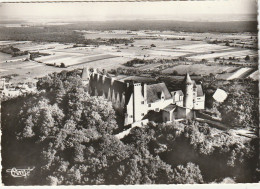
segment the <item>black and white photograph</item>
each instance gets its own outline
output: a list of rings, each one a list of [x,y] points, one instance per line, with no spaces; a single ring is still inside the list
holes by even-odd
[[[100,185],[145,186],[192,184],[231,184],[248,183],[255,184],[260,182],[259,145],[259,90],[258,49],[258,0],[154,1],[117,0],[39,1],[0,1],[0,52],[1,146],[1,186],[71,186],[80,185],[95,186]]]

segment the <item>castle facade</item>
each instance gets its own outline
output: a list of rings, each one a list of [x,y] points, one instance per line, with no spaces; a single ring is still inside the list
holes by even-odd
[[[149,112],[161,112],[163,122],[172,121],[178,119],[190,119],[194,118],[194,110],[204,109],[205,96],[202,90],[202,87],[191,80],[189,74],[186,75],[183,84],[184,89],[170,92],[164,83],[153,84],[149,85],[145,83],[123,82],[99,73],[97,71],[91,72],[86,68],[84,68],[82,74],[82,80],[83,84],[88,85],[89,94],[95,96],[102,96],[112,102],[114,108],[124,116],[124,125],[127,125],[139,122],[142,124],[142,121]]]

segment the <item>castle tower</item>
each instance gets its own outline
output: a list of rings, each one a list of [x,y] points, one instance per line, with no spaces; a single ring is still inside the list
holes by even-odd
[[[141,83],[134,83],[133,86],[133,117],[134,122],[142,120],[142,119],[147,113],[147,99],[144,98],[147,98],[147,92],[146,85],[142,85]]]
[[[187,109],[192,109],[193,107],[193,83],[188,73],[187,73],[184,79],[184,82],[183,82],[185,86],[184,95],[184,107],[189,108]]]

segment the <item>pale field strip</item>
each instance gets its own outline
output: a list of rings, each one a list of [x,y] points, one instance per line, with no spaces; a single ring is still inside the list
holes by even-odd
[[[177,71],[179,75],[180,74],[186,74],[187,72],[192,73],[194,73],[200,75],[200,74],[204,75],[208,75],[210,73],[217,74],[227,70],[231,68],[227,66],[209,66],[202,64],[194,64],[192,65],[178,65],[174,67],[171,68],[167,68],[161,72],[164,73],[173,73],[173,71]]]
[[[21,67],[26,69],[29,68],[31,68],[42,67],[44,65],[40,64],[36,64],[38,65],[31,65]]]
[[[251,68],[249,69],[241,75],[240,76],[239,78],[246,78],[247,77],[254,72],[254,68]]]
[[[28,57],[28,55],[24,55],[15,57],[10,56],[12,55],[7,54],[2,56],[2,54],[0,54],[0,60],[1,62],[0,63],[5,63],[7,60],[7,62],[11,62],[20,61],[22,59],[24,59]]]
[[[179,48],[178,49],[174,49],[175,51],[180,52],[186,52],[200,55],[203,54],[209,54],[210,52],[210,55],[213,50],[215,52],[213,53],[218,53],[225,52],[229,51],[229,52],[233,51],[237,51],[237,49],[233,48],[228,48],[210,49],[212,50],[206,49],[199,49],[201,50],[196,49],[195,52],[192,48],[192,50],[187,50]]]
[[[227,47],[223,46],[222,46],[214,44],[206,44],[208,43],[203,44],[199,43],[201,44],[184,45],[179,47],[179,48],[187,50],[193,50],[195,52],[198,50],[206,50],[204,49],[208,50],[221,49],[226,48]]]
[[[72,45],[66,45],[58,43],[50,43],[46,44],[32,43],[28,43],[26,44],[19,44],[14,47],[16,47],[20,49],[22,51],[37,51],[41,50],[52,49],[65,48],[70,46]]]
[[[160,48],[161,49],[156,49],[155,51],[170,52],[176,53],[174,52],[180,53],[184,53],[188,54],[191,53],[195,53],[193,51],[180,49],[169,49],[171,48],[167,49],[163,48],[162,49]]]
[[[161,65],[163,64],[157,63],[155,64],[151,64],[142,66],[138,69],[143,70],[147,70],[156,68],[160,66]]]
[[[90,57],[88,57],[80,58],[77,62],[73,62],[65,63],[65,65],[69,65],[70,66],[76,64],[82,64],[90,62],[95,62],[100,60],[104,60],[112,58],[116,58],[117,56],[106,54],[102,55],[98,55]]]
[[[112,50],[112,46],[110,50],[110,48],[102,49],[98,47],[99,48],[95,48],[91,47],[92,48],[84,47],[78,47],[78,48],[56,49],[44,50],[40,52],[58,53],[68,54],[66,53],[73,54],[82,54],[86,55],[91,54],[89,55],[94,54],[99,54],[105,51],[109,51]]]
[[[189,38],[192,36],[180,35],[176,35],[166,34],[162,34],[158,33],[157,35],[161,36],[159,37],[171,38],[175,39],[176,38],[185,38],[185,40],[188,36]]]
[[[108,33],[110,34],[86,34],[84,35],[85,39],[95,39],[100,38],[105,39],[116,38],[120,39],[121,38],[132,38],[137,37],[139,36],[135,36],[127,34],[120,34],[110,33],[112,34]]]
[[[59,64],[63,63],[67,66],[70,66],[76,64],[80,64],[95,61],[104,59],[113,58],[117,56],[106,54],[99,54],[97,55],[87,56],[81,55],[83,56],[75,56],[61,57],[50,59],[44,61],[45,64],[52,64],[61,65]]]
[[[55,58],[44,61],[45,64],[51,64],[55,65],[54,64],[58,65],[62,63],[64,63],[68,64],[68,62],[71,62],[73,65],[73,63],[77,63],[77,60],[78,58],[71,56],[67,57],[65,57]]]
[[[0,41],[0,45],[8,45],[19,44],[30,43],[30,41]]]
[[[147,50],[148,54],[151,55],[164,56],[177,57],[181,56],[186,55],[189,53],[174,52],[163,51],[153,50]]]
[[[259,70],[258,70],[254,72],[249,75],[248,78],[251,78],[255,80],[259,80]]]
[[[33,66],[37,64],[38,63],[32,63],[20,62],[16,62],[16,64],[13,64],[9,65],[9,63],[5,64],[1,64],[1,65],[0,67],[5,69],[8,70],[20,69],[25,67],[28,66]]]
[[[45,62],[57,60],[62,58],[73,57],[77,55],[69,54],[62,53],[64,54],[56,54],[58,55],[54,54],[56,55],[43,56],[35,59],[36,61],[40,61]]]
[[[79,62],[85,61],[92,60],[93,56],[94,57],[99,57],[103,58],[109,55],[106,55],[98,53],[94,53],[92,52],[88,54],[78,53],[79,52],[72,53],[74,52],[69,51],[69,53],[64,53],[64,51],[60,51],[60,53],[58,54],[36,58],[37,61],[40,61],[46,63],[56,63],[60,62],[69,63],[68,61],[72,61],[72,64]],[[95,59],[97,58],[93,58]]]
[[[72,65],[73,68],[84,68],[82,67],[87,66],[89,68],[97,68],[102,70],[103,69],[108,70],[115,69],[119,67],[125,67],[122,64],[130,60],[131,60],[131,58],[125,57],[114,57],[116,58],[104,59],[96,61],[89,62],[81,64]]]
[[[0,72],[4,72],[9,70],[1,69],[0,68]]]
[[[169,40],[153,39],[148,39],[146,40],[135,40],[134,45],[135,46],[145,46],[150,47],[151,44],[155,44],[156,48],[171,48],[188,45],[196,44],[200,44],[207,43],[200,41],[194,41],[178,40]]]
[[[4,62],[11,59],[13,57],[9,54],[8,54],[0,52],[0,62]]]
[[[228,73],[231,73],[236,71],[240,68],[236,67],[230,67],[226,70],[224,70]]]
[[[247,55],[254,55],[257,53],[251,50],[239,50],[237,51],[231,51],[219,53],[206,54],[200,55],[191,56],[188,58],[196,60],[207,59],[212,59],[218,57],[240,57],[238,58],[245,57]]]
[[[231,80],[239,78],[245,73],[251,69],[253,68],[249,68],[245,67],[246,68],[242,68],[238,70],[232,74],[230,74],[232,75],[228,77],[227,80]]]

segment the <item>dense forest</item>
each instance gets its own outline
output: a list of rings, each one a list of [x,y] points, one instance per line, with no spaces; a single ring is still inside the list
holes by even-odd
[[[202,183],[237,182],[258,182],[255,172],[257,156],[256,140],[241,140],[237,137],[233,137],[231,133],[218,130],[207,125],[194,121],[189,121],[180,123],[174,122],[169,124],[149,122],[147,126],[132,129],[130,134],[121,140],[114,136],[118,128],[117,115],[113,108],[111,103],[102,97],[89,96],[87,92],[87,86],[83,86],[80,78],[81,70],[75,70],[70,72],[66,71],[52,74],[40,79],[37,84],[38,93],[15,98],[2,102],[1,116],[2,126],[2,176],[4,185],[12,185],[16,184],[23,185],[41,185],[46,184],[50,185],[123,184],[169,184]],[[35,168],[27,178],[12,178],[5,170],[12,167],[25,168],[30,166]],[[234,100],[242,100],[234,94],[228,101],[229,106],[235,106],[226,108],[227,115],[239,105],[234,103]],[[242,124],[249,119],[256,119],[258,118],[245,116],[235,121]],[[207,132],[201,132],[201,127],[207,128]],[[246,91],[240,91],[238,95],[243,96]],[[249,108],[246,112],[251,113]]]
[[[189,32],[220,32],[224,33],[247,32],[257,32],[257,21],[243,21],[221,22],[190,22],[178,21],[156,20],[147,21],[139,20],[133,21],[108,21],[104,22],[100,21],[77,22],[73,22],[69,24],[56,26],[41,26],[19,27],[14,27],[10,28],[6,27],[0,27],[0,40],[32,41],[43,42],[77,43],[90,45],[113,44],[119,44],[130,43],[134,40],[126,39],[113,39],[109,40],[101,39],[85,39],[82,33],[74,31],[77,30],[99,30],[103,31],[112,30],[151,30],[166,31]],[[18,25],[25,21],[17,21]]]
[[[70,28],[65,27],[61,26],[48,26],[44,27],[20,27],[12,28],[4,27],[0,27],[0,40],[6,40],[25,41],[46,42],[50,42],[71,43],[79,44],[92,45],[103,45],[120,44],[131,43],[134,41],[131,39],[124,39],[126,38],[121,39],[117,38],[105,39],[86,39],[82,33],[78,32],[75,31]]]

